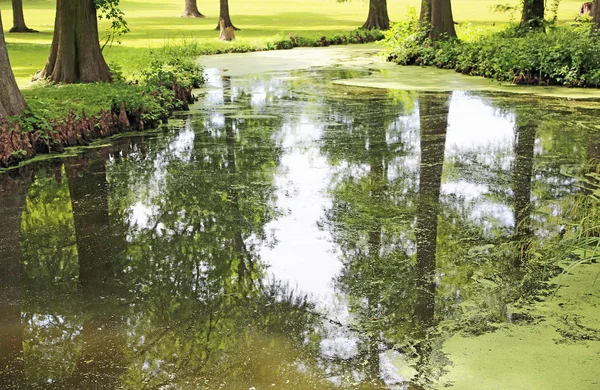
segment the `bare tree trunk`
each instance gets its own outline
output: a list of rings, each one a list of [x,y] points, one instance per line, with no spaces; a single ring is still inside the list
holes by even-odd
[[[545,14],[545,0],[524,0],[522,18],[521,22],[521,26],[527,27],[538,28],[542,27]]]
[[[596,29],[600,29],[600,1],[596,0],[593,5],[591,13],[592,13],[593,22],[595,23]]]
[[[181,17],[192,18],[205,18],[206,16],[200,13],[197,6],[197,0],[185,0],[185,10],[182,14]]]
[[[450,0],[431,0],[431,23],[430,40],[435,41],[444,38],[456,38],[456,34]]]
[[[24,109],[25,105],[24,99],[18,87],[10,64],[2,24],[1,13],[0,16],[0,96],[0,118],[17,115]]]
[[[220,13],[219,22],[216,27],[215,30],[221,30],[221,26],[220,19],[223,19],[224,23],[224,25],[223,23],[224,28],[232,27],[235,30],[241,30],[232,24],[229,12],[229,9],[228,0],[220,0]]]
[[[13,18],[13,27],[8,32],[30,33],[34,32],[38,32],[38,31],[31,29],[26,26],[24,18],[22,0],[12,0]]]
[[[54,36],[48,61],[44,69],[37,77],[47,78],[51,81],[60,83],[91,82],[107,82],[112,80],[110,70],[103,57],[99,43],[96,9],[93,0],[57,0],[57,10],[56,14]]]
[[[369,12],[368,17],[366,21],[361,28],[365,29],[374,29],[385,30],[389,29],[390,23],[387,8],[387,0],[369,0]]]

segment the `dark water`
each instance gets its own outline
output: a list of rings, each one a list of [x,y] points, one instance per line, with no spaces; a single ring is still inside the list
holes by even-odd
[[[328,81],[352,75],[336,69],[231,78],[210,72],[210,86],[190,113],[180,114],[181,124],[148,135],[127,137],[69,158],[38,162],[0,176],[0,389],[329,389],[429,388],[451,365],[441,348],[445,339],[458,332],[476,335],[491,331],[497,323],[528,321],[513,308],[545,291],[545,282],[556,270],[545,262],[547,248],[556,246],[572,221],[568,208],[584,190],[573,178],[590,158],[600,158],[600,137],[594,127],[600,112],[580,104],[528,97],[469,93],[410,93],[337,86]]]

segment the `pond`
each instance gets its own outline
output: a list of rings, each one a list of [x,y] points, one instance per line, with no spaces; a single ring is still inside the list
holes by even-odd
[[[199,92],[199,102],[160,130],[112,139],[65,157],[38,161],[0,175],[0,387],[11,389],[375,389],[484,388],[597,389],[600,358],[597,265],[580,266],[573,272],[579,289],[555,294],[558,255],[568,262],[577,261],[563,242],[577,233],[575,226],[586,214],[576,207],[591,189],[576,178],[589,169],[588,160],[600,157],[599,109],[596,103],[477,91],[417,91],[374,89],[349,85],[351,79],[365,79],[370,72],[333,61],[305,67],[236,74],[215,68],[206,69],[207,87]]]

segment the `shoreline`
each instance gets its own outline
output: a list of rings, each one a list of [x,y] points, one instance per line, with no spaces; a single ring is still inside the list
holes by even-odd
[[[9,120],[5,118],[0,120],[0,173],[19,166],[23,162],[44,154],[63,153],[67,147],[86,146],[91,142],[118,134],[133,131],[143,131],[157,128],[160,122],[167,123],[175,110],[187,111],[195,99],[191,91],[201,85],[183,86],[174,81],[169,87],[161,86],[146,95],[135,90],[139,81],[134,79],[124,83],[95,84],[99,88],[115,89],[123,87],[131,92],[142,95],[137,107],[127,107],[124,100],[113,102],[111,109],[102,108],[91,116],[84,106],[79,111],[70,107],[68,113],[58,118],[46,118],[34,108],[30,108],[30,103],[53,104],[43,99],[35,99],[35,93],[46,87],[54,89],[54,86],[38,86],[22,89],[25,95],[32,95],[27,100],[28,104],[26,110],[16,119]],[[323,47],[370,43],[380,40],[384,37],[380,31],[353,30],[348,33],[331,37],[307,38],[292,36],[270,42],[264,48],[231,46],[224,50],[219,50],[211,54],[195,53],[177,53],[177,49],[183,50],[187,49],[184,45],[173,48],[163,48],[167,56],[175,58],[185,57],[201,70],[197,63],[197,58],[203,55],[213,55],[239,53],[269,52],[293,49],[299,47]],[[144,99],[158,101],[160,107],[154,111],[144,109]],[[162,88],[172,92],[173,96],[172,101],[164,101]],[[93,84],[73,84],[70,86],[88,86]],[[73,98],[78,97],[77,91],[72,91]],[[58,95],[58,90],[50,91],[51,95],[54,91]],[[166,116],[164,110],[169,111]],[[165,65],[167,60],[160,64]],[[184,76],[188,76],[184,70]]]

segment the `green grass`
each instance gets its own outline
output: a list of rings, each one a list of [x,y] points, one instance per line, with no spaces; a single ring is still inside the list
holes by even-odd
[[[170,45],[176,45],[181,41],[197,41],[206,53],[222,51],[235,47],[264,48],[269,41],[292,34],[309,38],[327,35],[345,34],[361,25],[366,18],[368,7],[367,0],[354,0],[350,2],[339,3],[334,0],[230,0],[230,7],[233,23],[243,30],[236,33],[237,40],[232,43],[218,41],[218,32],[214,30],[218,17],[218,1],[207,2],[200,0],[198,4],[201,12],[206,15],[207,19],[187,19],[178,17],[183,10],[184,0],[166,2],[159,0],[122,0],[122,6],[131,30],[123,39],[121,44],[104,50],[108,63],[119,63],[125,68],[139,68],[139,63],[147,60],[149,49]],[[32,75],[43,67],[47,58],[52,36],[55,0],[29,0],[24,2],[26,21],[29,27],[39,30],[40,34],[7,34],[8,48],[12,66],[20,86],[27,88]],[[509,22],[509,15],[493,13],[490,8],[496,4],[506,2],[501,0],[452,0],[455,20],[463,24],[468,22],[485,25]],[[389,15],[392,20],[399,20],[405,16],[410,7],[419,7],[421,0],[388,0]],[[559,19],[564,22],[573,20],[582,0],[562,0],[559,11]],[[0,8],[3,12],[5,29],[11,28],[10,0],[0,0]],[[100,35],[104,35],[107,24],[100,22]]]
[[[122,102],[130,102],[134,106],[142,106],[144,98],[140,96],[144,88],[121,83],[94,83],[79,85],[75,84],[63,85],[42,85],[23,90],[23,94],[31,110],[48,120],[64,120],[71,109],[78,116],[84,108],[88,116],[98,114],[101,110],[110,111],[113,105],[118,105]]]

